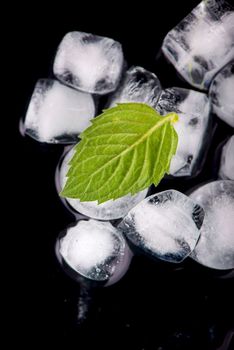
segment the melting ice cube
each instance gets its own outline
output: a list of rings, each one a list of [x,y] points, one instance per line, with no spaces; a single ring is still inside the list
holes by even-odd
[[[54,73],[59,80],[66,84],[83,91],[98,94],[105,94],[115,90],[119,82],[122,72],[124,59],[121,44],[111,39],[82,32],[69,32],[64,37],[58,48],[54,63]]]
[[[192,85],[201,89],[207,89],[214,75],[227,63],[234,57],[234,14],[233,9],[225,0],[206,0],[197,5],[178,25],[167,34],[164,40],[162,48],[165,55],[183,77],[186,80]]]
[[[131,259],[132,255],[120,231],[109,223],[93,220],[80,220],[74,226],[67,229],[64,236],[59,241],[59,253],[70,268],[80,275],[92,280],[99,281],[108,281],[109,284],[113,283],[120,279],[127,270]]]
[[[121,218],[127,214],[129,210],[147,196],[148,189],[146,189],[132,196],[130,194],[115,200],[110,200],[100,204],[96,201],[80,202],[80,199],[66,198],[66,199],[73,211],[77,212],[89,217],[101,220],[111,220]],[[56,175],[56,185],[59,193],[64,186],[67,180],[66,174],[67,174],[69,167],[69,162],[72,157],[74,153],[73,147],[65,156],[62,161],[61,166],[57,168]]]
[[[24,123],[25,133],[37,140],[42,142],[53,143],[73,143],[77,142],[78,135],[90,125],[90,120],[94,117],[95,111],[94,101],[91,95],[86,93],[80,92],[63,85],[56,80],[46,79],[40,79],[36,85],[28,108]]]
[[[135,245],[152,256],[164,260],[172,262],[180,262],[190,255],[196,244],[200,235],[200,228],[203,222],[204,212],[202,208],[187,196],[175,190],[169,190],[147,197],[132,209],[118,226],[124,233],[129,240]]]
[[[202,205],[205,211],[205,216],[203,224],[201,228],[201,235],[197,245],[191,256],[194,259],[198,262],[206,266],[216,269],[229,269],[234,268],[234,182],[227,180],[222,180],[209,183],[200,187],[191,194],[190,198]]]
[[[117,90],[110,98],[108,105],[108,107],[114,107],[117,103],[132,102],[138,102],[145,103],[153,107],[155,107],[161,91],[161,85],[159,80],[155,74],[144,69],[144,68],[137,66],[133,66],[126,72],[121,83]]]
[[[164,115],[170,112],[176,112],[179,116],[179,121],[173,125],[177,131],[178,137],[178,145],[176,153],[171,162],[170,169],[170,174],[174,176],[190,176],[195,174],[201,165],[201,160],[205,156],[201,154],[210,138],[210,120],[209,116],[210,106],[208,98],[204,93],[181,88],[174,87],[163,90],[158,101],[156,109],[158,110],[160,114]]]

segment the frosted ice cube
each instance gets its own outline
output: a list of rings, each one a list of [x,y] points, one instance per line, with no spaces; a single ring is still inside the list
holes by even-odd
[[[191,253],[195,246],[200,235],[200,228],[202,224],[204,213],[203,209],[187,196],[175,190],[168,190],[163,192],[147,197],[132,209],[118,226],[132,243],[140,248],[154,257],[171,262],[179,262],[185,259]]]
[[[121,83],[117,90],[110,98],[108,102],[108,107],[114,107],[117,103],[132,102],[140,102],[145,103],[153,107],[155,107],[161,91],[161,85],[159,80],[155,74],[144,69],[144,68],[137,66],[133,66],[126,72]]]
[[[170,112],[176,112],[179,116],[179,121],[173,125],[177,131],[178,137],[178,145],[176,153],[171,162],[170,169],[170,174],[174,176],[190,176],[195,174],[200,167],[202,152],[206,143],[209,139],[208,135],[210,131],[210,120],[209,116],[210,108],[209,100],[206,94],[191,90],[174,87],[163,90],[160,97],[156,108],[160,114],[164,115]]]
[[[119,82],[124,62],[121,44],[111,39],[82,32],[69,32],[64,37],[59,46],[54,63],[54,73],[59,80],[66,84],[83,91],[98,94],[104,94],[115,90]]]
[[[214,75],[227,63],[234,57],[234,14],[233,9],[225,0],[206,0],[197,5],[179,24],[166,35],[163,43],[162,50],[165,55],[183,77],[186,80],[192,85],[201,89],[207,89]]]
[[[223,147],[221,155],[221,159],[219,173],[219,177],[222,179],[227,179],[234,180],[234,134],[225,144]]]
[[[223,120],[231,126],[234,127],[234,61],[232,61],[223,68],[214,78],[210,87],[209,93],[211,100],[213,110],[217,115],[217,116]]]
[[[90,125],[90,120],[94,117],[95,111],[95,107],[93,99],[91,95],[86,93],[80,92],[63,85],[56,80],[46,79],[40,79],[36,85],[28,108],[24,123],[25,133],[37,140],[42,142],[53,143],[73,143],[77,142],[78,135]]]
[[[131,259],[131,253],[120,231],[108,222],[104,222],[93,220],[80,220],[74,226],[67,229],[64,236],[59,241],[59,252],[69,267],[82,276],[97,281],[106,281],[112,279],[112,283],[124,275],[127,269]]]
[[[101,220],[111,220],[121,218],[127,214],[129,210],[146,197],[148,190],[146,189],[134,195],[133,196],[129,194],[125,196],[115,200],[110,200],[100,204],[96,201],[80,202],[79,199],[67,198],[66,199],[72,209],[76,212],[80,213],[89,217]],[[74,153],[73,147],[65,156],[62,161],[56,172],[56,180],[58,193],[64,187],[67,180],[66,174],[69,168],[69,164],[68,164]]]
[[[198,262],[206,266],[216,269],[229,269],[234,268],[234,182],[229,180],[222,180],[209,183],[200,187],[191,194],[190,198],[202,205],[205,211],[205,216],[203,224],[201,228],[201,235],[197,245],[191,256],[194,259]]]

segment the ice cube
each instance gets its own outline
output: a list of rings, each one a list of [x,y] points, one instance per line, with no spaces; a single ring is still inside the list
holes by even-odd
[[[213,110],[216,115],[223,120],[228,124],[234,128],[234,60],[228,64],[215,76],[210,87],[209,93]]]
[[[205,216],[203,224],[201,228],[201,235],[197,245],[191,256],[195,260],[203,265],[216,269],[229,269],[234,268],[234,182],[229,180],[219,180],[203,185],[191,193],[190,198],[200,204],[205,209]]]
[[[173,29],[165,37],[162,48],[165,55],[183,77],[187,81],[192,85],[200,89],[208,89],[210,83],[215,74],[227,63],[234,57],[234,15],[233,8],[224,0],[205,0],[200,3]]]
[[[156,108],[160,114],[164,115],[170,112],[176,112],[179,116],[179,120],[174,126],[178,135],[178,145],[176,153],[171,162],[170,169],[170,174],[174,176],[190,176],[195,174],[199,169],[201,165],[202,152],[206,144],[207,140],[209,140],[210,126],[210,119],[209,117],[210,105],[208,97],[203,93],[187,89],[174,87],[163,90],[160,97]]]
[[[110,200],[100,204],[96,201],[80,202],[80,199],[66,198],[66,200],[75,213],[80,213],[91,218],[102,220],[111,220],[121,218],[127,214],[129,210],[147,196],[148,189],[146,189],[134,195],[133,196],[129,194],[123,197],[119,198],[115,200]],[[67,180],[66,174],[67,174],[69,167],[69,162],[72,157],[74,153],[74,149],[72,147],[62,160],[56,172],[56,186],[59,193],[64,186]]]
[[[91,93],[100,94],[106,94],[116,89],[120,79],[124,62],[122,48],[120,43],[111,39],[82,32],[69,32],[64,37],[59,46],[54,63],[54,73],[59,80],[68,85],[80,90]]]
[[[37,140],[42,142],[53,143],[73,143],[77,142],[78,135],[90,125],[90,120],[95,116],[95,108],[94,101],[91,95],[89,94],[77,91],[69,87],[63,85],[58,81],[50,79],[40,79],[36,85],[28,108],[24,123],[25,133]]]
[[[144,68],[137,66],[133,66],[126,72],[121,83],[117,90],[110,98],[108,102],[108,107],[114,107],[117,103],[132,102],[138,102],[145,103],[153,107],[155,107],[161,91],[161,85],[159,80],[155,74],[144,69]]]
[[[221,159],[219,172],[219,176],[221,179],[225,179],[234,180],[234,135],[231,137],[230,137],[223,147],[221,155]]]
[[[177,263],[182,261],[191,253],[195,246],[200,235],[200,228],[202,224],[204,213],[203,209],[187,196],[175,190],[168,190],[153,195],[146,198],[132,209],[118,226],[132,243],[147,253],[154,257],[164,260]]]
[[[61,257],[74,272],[89,279],[97,281],[106,281],[114,283],[123,276],[127,269],[131,260],[132,255],[120,231],[108,222],[104,222],[93,220],[80,220],[74,226],[67,229],[64,236],[60,238],[58,250]]]

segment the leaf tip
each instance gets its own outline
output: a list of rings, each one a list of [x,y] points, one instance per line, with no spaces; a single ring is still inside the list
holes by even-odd
[[[69,193],[70,194],[68,189],[67,188],[67,184],[65,184],[59,193],[59,196],[63,198],[65,198],[69,197]]]

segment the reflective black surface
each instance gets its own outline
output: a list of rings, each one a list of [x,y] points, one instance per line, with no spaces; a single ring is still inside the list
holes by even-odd
[[[14,25],[20,39],[15,41],[15,49],[17,60],[15,99],[12,105],[14,113],[14,122],[15,166],[16,171],[14,177],[17,181],[17,208],[12,223],[14,227],[14,244],[18,253],[14,268],[14,291],[19,309],[12,317],[12,321],[20,332],[20,338],[32,347],[40,342],[45,345],[52,341],[54,347],[58,344],[72,345],[79,349],[126,349],[189,350],[196,349],[212,350],[217,349],[228,350],[233,332],[233,309],[234,280],[223,271],[214,271],[201,266],[189,259],[179,265],[160,262],[156,263],[143,256],[135,256],[128,272],[122,280],[114,286],[92,290],[87,286],[83,289],[65,274],[57,262],[54,248],[57,234],[75,219],[62,204],[57,195],[54,182],[55,169],[63,150],[62,146],[40,144],[27,137],[23,138],[18,132],[18,123],[24,113],[36,80],[51,75],[51,66],[56,48],[64,34],[71,30],[79,30],[111,37],[121,42],[128,63],[142,66],[156,73],[164,87],[174,86],[189,87],[177,77],[174,69],[158,54],[162,40],[166,33],[198,3],[191,1],[185,5],[180,2],[173,3],[155,4],[155,10],[149,4],[144,8],[138,5],[128,14],[116,3],[105,9],[105,15],[99,7],[99,13],[90,5],[92,12],[97,14],[96,21],[89,17],[86,9],[75,10],[66,6],[57,14],[50,14],[43,8],[42,14],[31,11]],[[172,188],[185,192],[202,182],[215,178],[214,163],[215,150],[221,142],[233,133],[233,129],[218,119],[218,124],[213,137],[203,171],[194,179],[163,180],[157,190]],[[78,321],[77,316],[78,302],[80,311]],[[168,10],[172,16],[168,19]]]

